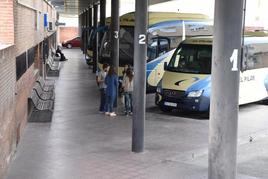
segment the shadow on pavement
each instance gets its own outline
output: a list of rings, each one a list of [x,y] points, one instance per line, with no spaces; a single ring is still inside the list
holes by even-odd
[[[192,119],[199,120],[209,120],[209,114],[204,112],[203,113],[197,112],[190,112],[184,111],[174,110],[171,112],[163,112],[156,106],[146,107],[146,112],[152,113],[165,115],[170,116],[180,117]]]

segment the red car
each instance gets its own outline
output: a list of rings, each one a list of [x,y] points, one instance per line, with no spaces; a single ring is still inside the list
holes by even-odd
[[[77,47],[81,47],[81,38],[80,37],[76,37],[70,40],[64,41],[62,44],[62,46],[68,48]]]

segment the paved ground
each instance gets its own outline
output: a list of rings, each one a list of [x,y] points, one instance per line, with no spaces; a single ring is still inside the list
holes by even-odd
[[[65,63],[56,85],[56,104],[52,123],[47,124],[29,123],[25,131],[17,151],[16,157],[10,167],[7,179],[80,179],[141,178],[173,179],[188,178],[207,178],[208,120],[201,119],[196,115],[179,114],[175,112],[167,115],[161,112],[153,105],[153,95],[147,95],[147,111],[145,147],[146,151],[141,154],[131,153],[131,118],[122,115],[115,118],[110,118],[98,113],[98,91],[95,84],[95,77],[82,58],[82,55],[78,49],[64,51],[69,60]],[[241,107],[239,115],[238,177],[239,178],[268,178],[268,106],[257,104],[252,104]]]

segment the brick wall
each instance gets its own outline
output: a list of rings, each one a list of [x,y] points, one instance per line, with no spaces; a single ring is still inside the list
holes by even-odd
[[[0,5],[0,40],[0,44],[14,44],[14,21],[13,23],[14,18],[13,13],[13,0],[1,0]]]
[[[43,14],[48,12],[49,21],[53,21],[50,15],[52,11],[50,6],[45,2],[41,3],[40,2],[34,5],[38,5],[41,7],[34,7],[42,11],[40,18],[39,27],[37,30],[36,25],[36,11],[30,8],[24,6],[20,4],[15,4],[14,8],[15,22],[15,55],[17,56],[24,52],[30,48],[37,45],[42,41],[48,36],[52,34],[52,32],[48,32],[43,23],[44,19]],[[32,65],[16,83],[16,89],[17,93],[16,100],[16,106],[15,115],[17,123],[17,127],[19,127],[18,131],[22,131],[27,121],[28,103],[27,99],[30,93],[37,76],[35,75],[40,74],[36,70],[42,69],[42,64],[40,64],[40,55],[38,58],[38,53],[36,53],[35,60],[36,64]],[[31,0],[28,0],[30,4]],[[21,135],[19,133],[18,137]]]
[[[2,2],[14,3],[13,6],[12,14],[14,14],[14,21],[12,20],[14,26],[13,30],[14,34],[13,37],[14,45],[4,49],[0,50],[0,179],[4,178],[8,165],[11,160],[24,128],[27,123],[28,111],[28,97],[31,91],[36,78],[40,73],[40,69],[42,69],[41,58],[41,45],[38,50],[35,51],[35,63],[22,75],[18,81],[16,81],[16,57],[43,41],[46,37],[51,35],[54,32],[48,32],[44,27],[44,20],[43,13],[49,13],[49,20],[55,22],[53,18],[54,10],[45,2],[41,0],[38,1],[34,0],[22,0],[26,4],[30,6],[28,7],[19,3],[15,0],[1,0],[0,5],[0,19],[1,17],[1,10]],[[37,12],[35,9],[41,12],[39,24],[39,28],[36,27]]]
[[[0,147],[0,178],[2,178],[5,173],[8,164],[10,160],[11,156],[16,144],[15,130],[16,126],[15,113],[15,96],[16,90],[15,86],[16,82],[15,65],[14,47],[10,47],[4,50],[0,50]]]
[[[16,5],[14,9],[15,23],[15,38],[16,56],[20,55],[22,53],[26,50],[30,48],[34,45],[38,38],[36,34],[37,32],[35,29],[35,19],[36,21],[35,15],[35,11],[31,10],[30,9],[20,5]],[[41,38],[37,40],[41,40],[43,38]]]
[[[78,36],[78,28],[76,27],[60,27],[59,30],[60,38],[60,42],[62,42],[66,40],[69,40],[70,39]]]

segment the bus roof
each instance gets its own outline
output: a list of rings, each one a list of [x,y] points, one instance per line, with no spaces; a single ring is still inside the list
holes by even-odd
[[[185,13],[167,12],[148,12],[149,18],[149,23],[148,25],[149,27],[155,24],[167,21],[182,20],[198,20],[202,21],[209,20],[209,18],[207,15],[196,13]],[[135,13],[133,12],[131,12],[120,16],[120,25],[123,26],[134,26],[135,24]],[[106,21],[107,24],[110,24],[111,20],[111,18],[107,18]]]
[[[213,41],[213,36],[201,36],[199,37],[195,37],[189,38],[182,42],[182,44],[190,44],[207,45],[212,45]],[[268,36],[245,36],[244,39],[244,43],[245,45],[252,44],[260,44],[267,43],[268,45]]]
[[[189,44],[204,45],[212,45],[213,41],[213,36],[199,36],[201,37],[196,37],[188,38],[181,43],[183,44]]]

